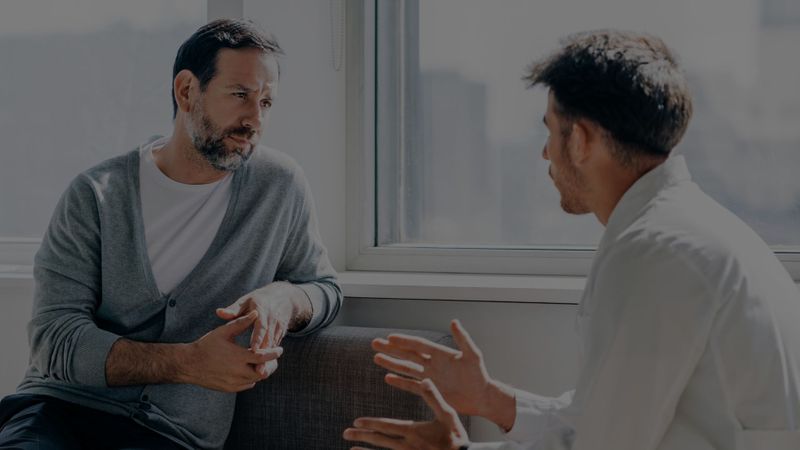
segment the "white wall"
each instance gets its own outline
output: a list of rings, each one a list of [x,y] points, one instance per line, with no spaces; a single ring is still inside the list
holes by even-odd
[[[271,1],[246,1],[244,15],[259,23],[276,36],[286,55],[281,61],[281,79],[269,124],[262,141],[267,145],[285,152],[294,157],[303,168],[309,180],[316,203],[322,237],[328,249],[331,260],[337,270],[344,270],[345,254],[345,68],[335,71],[331,62],[331,32],[329,0],[300,1],[275,0]]]

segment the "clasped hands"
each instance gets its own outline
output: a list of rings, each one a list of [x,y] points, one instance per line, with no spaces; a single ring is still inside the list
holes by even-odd
[[[252,388],[256,383],[269,377],[278,367],[277,360],[283,352],[280,343],[290,327],[290,323],[296,312],[296,305],[293,298],[300,289],[287,282],[275,282],[247,294],[230,305],[216,310],[217,316],[229,322],[211,331],[196,341],[190,344],[192,359],[189,363],[193,383],[211,389],[229,392],[238,392]],[[235,343],[235,338],[252,326],[249,349],[242,348]]]
[[[422,449],[427,450],[455,450],[469,444],[468,436],[456,414],[474,415],[486,417],[506,429],[510,429],[515,418],[514,394],[509,388],[491,379],[487,373],[482,354],[460,322],[454,320],[451,324],[451,332],[459,350],[434,343],[419,337],[396,334],[384,339],[380,338],[373,340],[372,347],[378,352],[374,358],[376,364],[393,372],[386,375],[385,380],[389,385],[421,396],[436,414],[434,420],[429,422],[417,422],[384,418],[360,418],[355,420],[354,427],[344,431],[344,438],[396,450]]]

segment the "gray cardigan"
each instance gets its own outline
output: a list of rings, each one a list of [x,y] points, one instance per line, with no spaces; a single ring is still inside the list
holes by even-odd
[[[126,415],[190,448],[220,448],[224,443],[233,415],[235,395],[184,384],[141,385],[108,388],[105,377],[105,361],[113,343],[121,337],[143,342],[179,343],[193,341],[225,322],[215,316],[215,308],[227,306],[239,297],[276,279],[296,283],[310,297],[314,312],[311,323],[296,335],[308,334],[332,322],[341,304],[342,294],[320,238],[308,185],[299,167],[287,156],[261,146],[249,162],[234,174],[231,199],[224,218],[210,248],[190,274],[169,295],[162,295],[156,287],[146,250],[139,196],[139,150],[106,161],[79,175],[61,197],[34,263],[35,290],[33,316],[28,328],[31,353],[29,368],[17,392],[48,395],[112,413]],[[249,332],[240,337],[241,345],[247,345]]]

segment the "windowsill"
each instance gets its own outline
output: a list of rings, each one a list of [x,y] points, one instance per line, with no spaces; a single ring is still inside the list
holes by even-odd
[[[578,304],[585,285],[585,277],[490,275],[427,273],[346,271],[339,274],[339,280],[346,298],[404,299],[447,300],[493,302]]]

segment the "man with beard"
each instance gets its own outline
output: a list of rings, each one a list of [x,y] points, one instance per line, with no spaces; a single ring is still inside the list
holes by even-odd
[[[576,388],[555,399],[511,388],[489,377],[480,351],[457,320],[450,326],[460,352],[411,336],[395,335],[375,340],[376,363],[398,374],[387,374],[387,383],[422,396],[437,414],[431,422],[412,422],[378,418],[360,418],[344,437],[391,449],[624,450],[783,450],[800,449],[800,297],[793,281],[773,252],[749,227],[702,192],[691,179],[683,157],[670,154],[685,133],[693,109],[686,81],[669,49],[656,37],[631,33],[600,31],[571,36],[559,51],[533,65],[526,79],[532,86],[541,84],[550,87],[545,123],[550,134],[542,156],[551,162],[549,173],[561,197],[561,207],[570,214],[593,213],[606,228],[595,255],[578,312],[578,329],[583,350]],[[506,432],[506,443],[470,443],[456,413],[483,416]]]
[[[173,71],[174,132],[170,137],[152,139],[130,153],[106,161],[79,175],[61,197],[34,263],[35,299],[29,334],[31,353],[29,368],[16,393],[0,402],[0,449],[101,448],[127,449],[194,448],[221,448],[228,433],[237,392],[251,388],[276,370],[282,338],[288,333],[304,336],[330,323],[340,307],[341,292],[319,236],[308,185],[299,167],[284,154],[257,146],[275,95],[279,76],[277,56],[283,53],[274,39],[246,21],[217,20],[202,27],[179,48]]]

